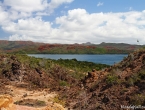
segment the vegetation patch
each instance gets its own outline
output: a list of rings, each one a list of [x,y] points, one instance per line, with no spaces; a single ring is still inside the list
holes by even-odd
[[[63,98],[58,95],[54,97],[53,101],[54,103],[58,103],[63,106],[65,106],[66,102],[65,98],[61,99]]]
[[[17,101],[13,104],[22,105],[30,106],[37,107],[41,107],[46,106],[46,102],[44,101],[39,100],[35,99],[22,99],[24,100]]]
[[[69,86],[69,84],[65,81],[59,81],[59,85],[62,86]]]
[[[141,106],[145,105],[145,96],[142,94],[135,94],[135,95],[131,97],[130,102],[132,105],[143,105]]]
[[[118,83],[118,78],[116,74],[109,74],[106,79],[106,83],[110,85],[113,85]]]

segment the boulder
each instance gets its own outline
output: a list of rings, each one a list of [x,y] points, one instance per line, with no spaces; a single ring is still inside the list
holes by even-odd
[[[16,108],[14,104],[13,105],[13,101],[12,97],[11,97],[8,95],[0,95],[0,109],[3,110],[16,110]]]

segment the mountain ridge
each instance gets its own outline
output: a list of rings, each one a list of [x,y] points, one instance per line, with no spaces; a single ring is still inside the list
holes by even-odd
[[[20,53],[25,54],[23,53],[30,54],[40,53],[49,54],[112,54],[119,53],[121,54],[133,52],[133,51],[143,47],[145,47],[145,45],[137,45],[122,43],[107,43],[103,42],[99,44],[93,44],[89,42],[84,43],[80,44],[74,43],[76,44],[60,44],[56,43],[52,44],[48,43],[35,42],[29,41],[14,41],[0,40],[0,51],[6,53]]]

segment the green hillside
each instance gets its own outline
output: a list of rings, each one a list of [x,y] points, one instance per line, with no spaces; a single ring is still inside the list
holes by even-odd
[[[133,51],[138,49],[140,48],[145,46],[143,45],[135,45],[120,43],[109,43],[93,44],[89,43],[77,44],[55,44],[41,43],[29,41],[11,41],[1,40],[0,43],[0,51],[6,53],[13,53],[30,54],[49,54],[114,54],[119,53],[121,54],[133,52]]]

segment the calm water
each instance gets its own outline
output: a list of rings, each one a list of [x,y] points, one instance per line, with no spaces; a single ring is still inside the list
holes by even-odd
[[[115,63],[117,63],[121,61],[122,60],[124,60],[122,59],[128,55],[126,54],[107,54],[95,55],[81,54],[82,55],[74,54],[28,54],[28,56],[33,56],[37,58],[43,58],[56,59],[56,60],[61,58],[62,59],[74,59],[74,58],[78,60],[79,61],[85,61],[97,63],[112,65]]]

